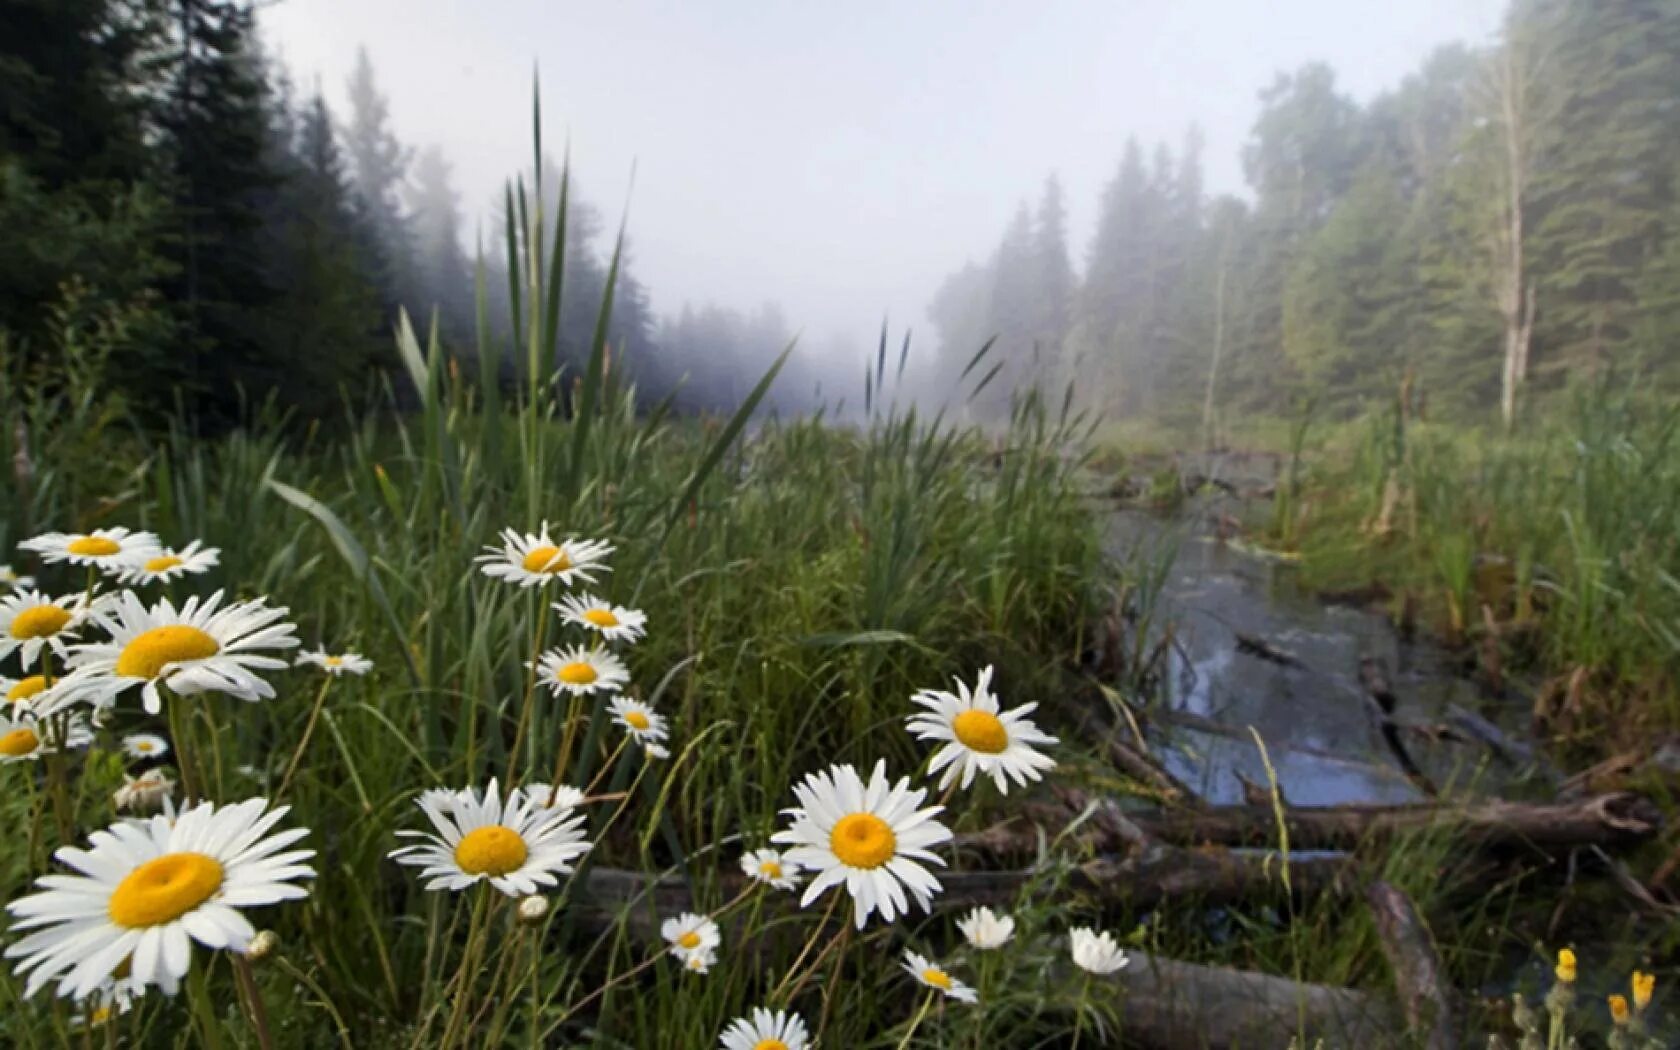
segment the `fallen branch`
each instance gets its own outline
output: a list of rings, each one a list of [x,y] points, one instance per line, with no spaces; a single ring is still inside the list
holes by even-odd
[[[1350,989],[1300,982],[1256,972],[1188,963],[1130,952],[1131,963],[1113,978],[1113,986],[1121,999],[1121,1029],[1125,1045],[1213,1048],[1285,1047],[1298,1035],[1305,1037],[1308,1047],[1319,1038],[1336,1047],[1380,1047],[1393,1045],[1395,1033],[1404,1026],[1389,1005],[1378,997]]]
[[[1286,808],[1284,814],[1292,849],[1350,849],[1370,839],[1430,831],[1446,832],[1480,847],[1528,847],[1548,851],[1586,846],[1623,847],[1647,840],[1661,829],[1662,813],[1649,799],[1628,792],[1550,803],[1524,803],[1495,800],[1467,803],[1435,803]],[[1145,833],[1159,840],[1184,845],[1264,846],[1276,840],[1277,815],[1266,806],[1221,806],[1192,813],[1167,811],[1131,817]]]
[[[1456,1050],[1458,1042],[1455,1032],[1453,990],[1443,975],[1440,959],[1430,932],[1409,897],[1397,887],[1379,880],[1369,887],[1366,894],[1383,953],[1392,970],[1401,1007],[1412,1034],[1428,1033],[1424,1046],[1429,1050]]]

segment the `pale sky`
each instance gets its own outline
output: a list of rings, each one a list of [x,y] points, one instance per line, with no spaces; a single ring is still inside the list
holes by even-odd
[[[1178,145],[1191,122],[1201,124],[1210,191],[1241,191],[1239,152],[1257,111],[1257,94],[1278,72],[1317,59],[1331,63],[1343,89],[1361,101],[1397,84],[1435,46],[1454,41],[1484,42],[1494,34],[1505,0],[1051,0],[804,3],[736,0],[545,2],[538,0],[278,0],[261,11],[266,36],[306,91],[318,80],[342,120],[347,77],[359,44],[367,46],[399,136],[411,145],[440,144],[451,158],[471,229],[515,167],[529,164],[531,70],[541,67],[546,143],[570,141],[575,177],[613,225],[628,196],[637,270],[661,314],[710,300],[744,309],[777,300],[808,347],[872,342],[884,316],[931,348],[926,305],[944,274],[991,251],[1022,197],[1035,199],[1048,172],[1057,171],[1068,196],[1074,264],[1081,265],[1102,185],[1113,175],[1126,136]]]

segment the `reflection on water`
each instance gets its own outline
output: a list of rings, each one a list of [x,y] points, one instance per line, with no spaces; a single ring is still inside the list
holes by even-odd
[[[1234,737],[1177,726],[1157,747],[1164,764],[1177,776],[1215,802],[1242,802],[1241,776],[1263,786],[1268,774],[1247,728],[1252,726],[1265,742],[1285,798],[1297,805],[1415,801],[1423,796],[1400,769],[1378,732],[1378,715],[1356,676],[1361,658],[1374,657],[1386,667],[1399,700],[1395,718],[1413,724],[1439,724],[1452,703],[1491,717],[1476,685],[1453,672],[1447,654],[1431,643],[1403,641],[1385,616],[1373,612],[1323,604],[1294,585],[1292,568],[1236,551],[1184,521],[1166,522],[1142,512],[1123,510],[1114,515],[1109,547],[1117,553],[1177,543],[1177,554],[1162,595],[1157,621],[1173,624],[1177,639],[1164,702],[1169,710],[1213,720],[1239,731]],[[1404,742],[1425,773],[1444,790],[1494,790],[1509,772],[1492,763],[1479,745],[1437,741],[1407,733]],[[1262,639],[1298,659],[1300,667],[1287,666],[1237,649],[1238,634]]]

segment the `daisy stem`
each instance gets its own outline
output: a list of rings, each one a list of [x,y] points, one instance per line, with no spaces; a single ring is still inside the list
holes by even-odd
[[[659,961],[666,951],[660,949],[637,965],[626,971],[613,977],[583,998],[568,1006],[564,1013],[543,1032],[544,1037],[556,1030],[571,1016],[596,999],[602,996],[613,987],[638,975]]]
[[[847,924],[843,929],[841,935],[833,943],[838,946],[835,955],[833,973],[823,991],[823,1004],[818,1026],[817,1039],[820,1043],[823,1034],[826,1030],[834,1000],[838,997],[837,993],[847,954],[846,950],[853,933],[853,925]],[[789,1000],[797,996],[799,990],[797,987]],[[815,973],[818,965],[814,964],[810,973]]]
[[[840,893],[836,892],[830,894],[829,904],[788,972],[769,997],[770,1000],[778,1000],[785,989],[800,970],[806,956],[824,931],[839,901]]]
[[[591,797],[595,789],[611,770],[614,764],[629,742],[630,737],[626,734],[619,742],[600,770],[584,790],[584,796]],[[562,750],[557,761],[553,783],[557,792],[565,764],[564,758],[566,751]]]
[[[922,1005],[910,1024],[902,1039],[897,1045],[896,1050],[905,1050],[919,1026],[933,1005],[936,993],[931,990],[925,997]]]
[[[443,1048],[454,1047],[457,1029],[464,1018],[466,1005],[471,997],[473,978],[476,974],[477,963],[489,926],[486,917],[494,890],[486,881],[475,904],[470,922],[466,946],[461,963],[450,985],[455,988],[454,1002],[442,1041],[438,1045]]]
[[[309,744],[334,676],[326,673],[314,701],[302,735],[283,774],[280,784],[274,795],[276,801],[283,798],[294,774]]]
[[[537,626],[532,638],[532,647],[526,686],[513,744],[509,752],[508,789],[519,786],[520,752],[526,736],[533,709],[539,662],[546,633],[550,605],[544,596],[538,598],[540,606]]]
[[[188,994],[202,1037],[200,1045],[216,1050],[220,1050],[221,1044],[215,1004],[211,999],[206,984],[206,973],[209,968],[208,962],[205,966],[191,967],[188,974]]]
[[[567,765],[571,747],[574,741],[576,728],[580,721],[582,702],[582,694],[573,693],[568,708],[562,741],[558,751],[553,779],[554,784],[560,783]]]
[[[181,700],[172,693],[164,697],[170,734],[177,759],[177,764],[181,777],[182,800],[191,800],[197,797],[198,782],[189,753],[191,749],[187,736],[187,726],[179,710]]]
[[[273,1042],[268,1023],[267,1014],[260,990],[253,975],[249,959],[242,954],[234,953],[231,958],[233,967],[247,1016],[256,1034],[260,1050],[272,1050]]]

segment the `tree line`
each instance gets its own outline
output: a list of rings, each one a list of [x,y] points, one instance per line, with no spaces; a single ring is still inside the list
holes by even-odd
[[[441,341],[471,368],[481,286],[490,338],[511,339],[501,213],[494,216],[481,253],[471,239],[445,152],[400,141],[365,49],[348,81],[348,112],[334,114],[317,85],[304,90],[263,50],[250,4],[231,0],[0,0],[0,223],[8,243],[0,258],[0,383],[50,383],[69,349],[97,356],[136,414],[157,420],[180,411],[208,426],[235,424],[265,398],[305,420],[330,415],[346,394],[355,401],[395,369],[391,333],[400,309],[423,331],[435,321]],[[673,395],[679,408],[706,410],[732,405],[742,369],[762,371],[792,338],[777,310],[753,314],[707,305],[660,322],[628,251],[620,261],[609,336],[616,367],[627,368],[650,397]],[[562,366],[574,367],[586,352],[609,275],[604,220],[575,190],[569,204],[560,344]]]
[[[1022,386],[1058,387],[1073,379],[1076,397],[1111,414],[1142,413],[1214,434],[1222,418],[1278,409],[1303,397],[1343,414],[1405,386],[1441,415],[1509,423],[1574,377],[1616,369],[1670,387],[1680,375],[1680,135],[1680,4],[1672,0],[1514,0],[1492,45],[1441,47],[1394,89],[1361,106],[1338,89],[1332,69],[1317,63],[1280,76],[1260,94],[1260,112],[1241,155],[1248,194],[1211,196],[1203,188],[1201,137],[1193,128],[1176,147],[1127,141],[1102,199],[1081,275],[1072,274],[1061,186],[1051,177],[1034,209],[1023,204],[992,255],[949,276],[930,305],[946,378],[989,337],[1005,367],[983,397],[997,405]]]

